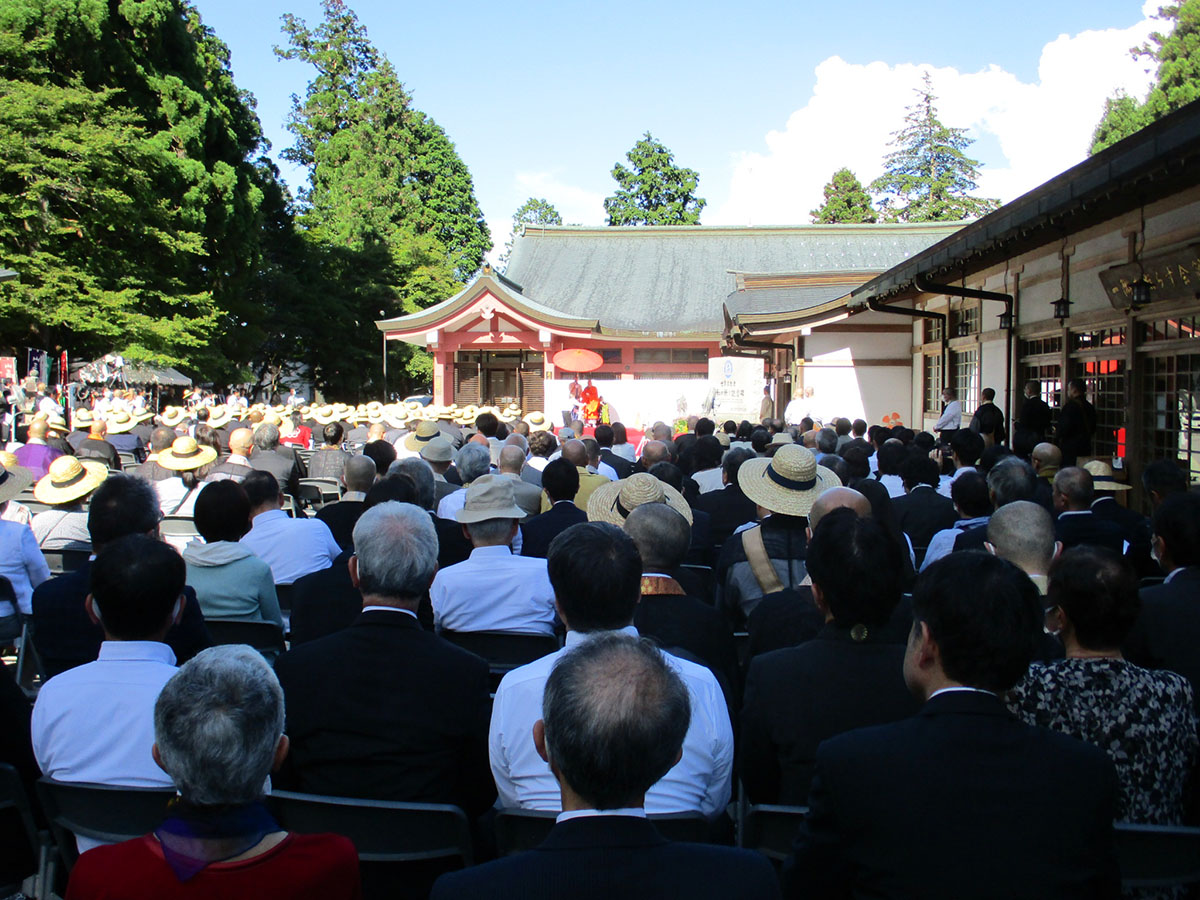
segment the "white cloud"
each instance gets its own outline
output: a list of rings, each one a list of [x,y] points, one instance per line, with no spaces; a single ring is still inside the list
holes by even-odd
[[[817,65],[815,88],[806,105],[792,113],[783,129],[766,134],[766,150],[735,155],[728,201],[705,214],[705,224],[792,224],[809,222],[809,211],[822,203],[822,187],[836,169],[848,165],[865,185],[880,174],[890,135],[901,126],[905,108],[912,103],[923,72],[931,72],[940,117],[945,124],[969,129],[974,137],[993,137],[1005,159],[982,167],[979,193],[1008,201],[1033,188],[1085,158],[1091,134],[1102,112],[1105,98],[1120,88],[1132,95],[1142,96],[1151,80],[1144,63],[1131,58],[1129,48],[1142,42],[1163,23],[1149,19],[1159,4],[1149,0],[1142,9],[1146,18],[1129,28],[1061,35],[1042,48],[1036,83],[1027,83],[995,65],[973,73],[913,63],[855,65],[833,56]]]

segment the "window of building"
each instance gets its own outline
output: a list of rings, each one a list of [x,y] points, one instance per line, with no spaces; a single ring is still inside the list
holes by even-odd
[[[1124,345],[1126,341],[1126,330],[1125,325],[1101,328],[1086,331],[1070,332],[1070,350],[1075,351],[1100,350],[1110,347],[1119,347]]]
[[[635,380],[652,379],[701,380],[705,380],[709,377],[706,372],[684,372],[669,372],[635,373],[634,376]]]
[[[978,349],[973,347],[951,353],[951,369],[954,381],[954,386],[964,414],[972,415],[978,403],[979,391],[979,372]]]
[[[1126,423],[1125,419],[1126,403],[1125,389],[1126,383],[1126,367],[1123,359],[1080,359],[1072,361],[1072,375],[1085,381],[1088,397],[1095,407],[1097,423],[1092,452],[1094,456],[1124,456],[1126,443]]]
[[[943,321],[939,319],[923,319],[923,343],[929,343],[940,342],[943,337]]]
[[[1187,315],[1170,318],[1140,322],[1140,339],[1143,344],[1158,341],[1189,339],[1193,340],[1200,339],[1200,316],[1194,315]]]
[[[1177,354],[1147,357],[1142,360],[1143,374],[1142,430],[1147,461],[1161,459],[1176,459],[1189,471],[1192,481],[1200,477],[1200,354]]]
[[[940,414],[941,408],[941,394],[944,386],[942,360],[941,355],[924,355],[923,360],[923,385],[924,407],[925,412],[929,414]]]
[[[684,348],[682,349],[672,349],[671,354],[671,362],[676,363],[707,363],[709,356],[709,352],[707,348]]]
[[[951,311],[949,319],[951,337],[960,337],[960,326],[965,326],[965,334],[977,334],[980,329],[980,309],[978,301]]]
[[[671,352],[669,348],[634,348],[634,360],[635,364],[662,364],[671,362]]]
[[[1062,338],[1061,334],[1034,337],[1020,340],[1018,346],[1018,354],[1020,358],[1042,355],[1061,355],[1062,349]]]
[[[598,351],[603,360],[604,364],[620,364],[622,361],[622,348],[615,348],[613,349],[602,349]]]

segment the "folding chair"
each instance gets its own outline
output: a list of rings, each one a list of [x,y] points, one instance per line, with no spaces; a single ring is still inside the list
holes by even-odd
[[[192,537],[200,535],[191,516],[166,516],[159,522],[160,534],[165,537],[169,536]]]
[[[141,464],[132,452],[126,451],[118,451],[118,458],[121,464],[122,470],[127,471],[132,470]]]
[[[507,672],[554,652],[561,648],[557,636],[531,633],[489,631],[469,632],[441,631],[440,636],[446,640],[483,658],[488,662],[493,691]]]
[[[43,549],[42,554],[52,575],[59,575],[75,571],[87,561],[92,551],[90,546],[76,545],[59,549]]]
[[[355,845],[361,862],[400,863],[439,859],[459,860],[463,867],[472,865],[474,858],[468,819],[457,806],[324,796],[276,790],[266,798],[267,804],[282,828],[302,833],[331,832],[348,837]]]
[[[1200,828],[1193,827],[1126,824],[1115,824],[1117,851],[1123,888],[1158,888],[1200,882]]]
[[[49,835],[40,836],[32,814],[30,802],[24,786],[16,769],[8,764],[0,763],[0,833],[6,843],[0,870],[0,894],[7,896],[17,893],[29,875],[43,875],[48,853]],[[46,893],[39,884],[35,892],[38,897]]]
[[[782,861],[791,855],[796,835],[800,825],[808,811],[806,806],[749,805],[744,820],[739,843],[742,847],[759,851],[774,861]]]
[[[154,830],[166,817],[168,803],[177,794],[173,788],[146,788],[124,787],[85,783],[67,783],[43,777],[37,783],[38,793],[65,868],[69,872],[79,856],[75,837],[80,836],[106,843],[114,843],[132,839]]]
[[[245,644],[250,646],[270,659],[285,651],[286,647],[283,630],[272,622],[261,622],[223,619],[205,618],[205,626],[215,645]]]
[[[494,827],[498,855],[505,856],[525,851],[536,847],[546,838],[553,827],[558,813],[551,811],[516,809],[501,809],[495,814]],[[688,813],[650,814],[648,818],[666,839],[677,842],[708,843],[712,841],[713,827],[700,812]]]
[[[695,573],[701,577],[704,588],[705,594],[700,598],[710,605],[715,605],[715,580],[714,571],[712,566],[685,563],[680,567]]]

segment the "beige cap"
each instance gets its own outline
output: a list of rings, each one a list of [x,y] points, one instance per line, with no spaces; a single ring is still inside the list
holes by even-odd
[[[454,449],[449,438],[439,434],[420,447],[419,456],[429,462],[449,462],[452,458]]]

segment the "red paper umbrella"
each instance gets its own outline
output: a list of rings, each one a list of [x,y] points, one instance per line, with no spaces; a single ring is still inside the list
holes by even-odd
[[[572,372],[592,372],[603,365],[603,359],[600,354],[590,350],[578,348],[569,348],[557,352],[552,359],[554,366],[559,369]]]

